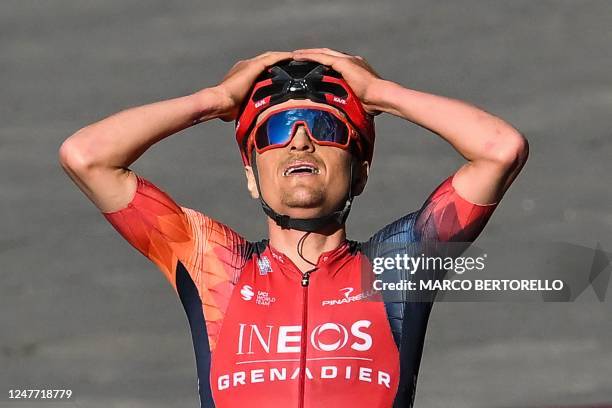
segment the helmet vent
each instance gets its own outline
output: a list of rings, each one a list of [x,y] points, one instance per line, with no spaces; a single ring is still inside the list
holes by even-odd
[[[253,94],[252,99],[254,101],[258,101],[263,99],[269,96],[274,95],[280,93],[283,89],[283,83],[274,83],[270,85],[259,89]]]
[[[318,84],[318,91],[321,92],[325,93],[329,93],[342,98],[347,98],[348,94],[344,88],[338,84],[326,82],[322,82]]]

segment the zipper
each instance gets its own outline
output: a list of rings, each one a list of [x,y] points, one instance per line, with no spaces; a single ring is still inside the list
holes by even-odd
[[[309,286],[309,284],[310,274],[317,268],[314,268],[303,273],[302,277],[301,286],[305,288]]]
[[[308,280],[306,280],[306,285],[303,284],[303,302],[302,325],[302,330],[300,346],[301,351],[300,360],[299,388],[299,408],[303,408],[304,406],[305,394],[304,396],[305,382],[306,354],[307,342],[307,318],[308,310],[307,312],[308,289]],[[304,283],[304,279],[302,282]]]
[[[306,358],[306,353],[308,342],[307,330],[308,312],[308,289],[310,281],[310,274],[316,270],[316,267],[303,273],[301,284],[303,289],[303,300],[302,325],[300,347],[300,363],[299,386],[299,408],[303,408],[305,401],[305,380]]]

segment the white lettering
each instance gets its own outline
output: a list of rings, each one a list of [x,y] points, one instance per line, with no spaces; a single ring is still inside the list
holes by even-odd
[[[258,327],[254,324],[250,325],[249,341],[248,346],[248,351],[245,353],[243,349],[244,339],[244,332],[246,324],[239,324],[240,328],[239,330],[238,345],[238,350],[237,355],[246,354],[256,354],[253,350],[253,333],[257,339],[259,343],[268,354],[270,351],[270,344],[273,326],[270,325],[266,326],[268,328],[267,339],[264,339]]]
[[[374,274],[378,275],[384,272],[383,264],[384,258],[380,257],[376,257],[373,261],[373,270]]]
[[[286,380],[287,376],[287,369],[285,368],[280,369],[280,370],[276,368],[272,368],[271,371],[270,376],[270,380],[273,381],[278,380],[282,381]]]
[[[313,379],[313,376],[310,369],[307,367],[306,367],[304,372],[305,372],[306,377],[311,380]]]
[[[376,382],[377,385],[390,389],[392,379],[390,374],[386,372],[377,370],[371,367],[367,367],[348,365],[344,366],[326,365],[319,368],[314,371],[310,368],[306,367],[303,372],[304,377],[308,380],[319,379],[334,379],[339,380],[343,377],[345,381],[357,381],[367,383],[371,383]],[[258,368],[247,371],[242,371],[220,375],[217,379],[217,390],[222,391],[238,386],[271,381],[283,381],[292,380],[296,381],[302,373],[299,367],[294,368],[289,378],[287,375],[288,368]],[[339,373],[344,370],[344,376]]]
[[[243,371],[239,371],[241,372],[237,372],[233,373],[233,385],[234,387],[238,385],[239,384],[245,385],[246,373]]]
[[[249,342],[249,354],[254,354],[252,348],[252,344],[253,334],[254,332],[260,344],[268,354],[270,351],[270,342],[272,330],[272,326],[268,324],[268,334],[267,343],[263,338],[259,330],[256,325],[251,325],[251,330]]]
[[[228,375],[221,375],[218,379],[218,390],[223,390],[229,388],[230,382],[230,376]]]
[[[279,330],[277,348],[277,353],[300,353],[301,326],[281,326]],[[290,345],[290,343],[296,343],[297,341],[297,345]],[[292,334],[289,333],[296,333]]]
[[[264,369],[256,369],[251,371],[251,383],[257,383],[265,381],[263,376],[264,374]]]
[[[383,384],[388,388],[390,388],[390,375],[387,373],[380,371],[378,373],[378,384]]]
[[[237,354],[239,355],[244,354],[242,350],[243,339],[244,331],[245,324],[239,324],[239,333],[238,346],[238,350]]]
[[[276,327],[269,325],[262,327],[255,324],[247,324],[239,323],[237,341],[237,355],[251,355],[265,353],[299,353],[302,348],[302,327],[298,325]],[[339,323],[327,322],[317,325],[309,333],[308,340],[316,351],[333,352],[349,347],[357,351],[366,351],[371,349],[374,340],[368,330],[372,323],[367,320],[359,320],[348,326]]]
[[[323,366],[321,369],[321,378],[324,379],[332,379],[337,377],[337,367],[333,366]]]
[[[335,351],[345,346],[348,341],[348,334],[347,329],[343,326],[338,324],[332,323],[326,323],[316,327],[311,334],[311,342],[314,348],[320,351]],[[323,332],[327,331],[330,330],[337,332],[340,336],[340,339],[334,343],[326,344],[322,342],[319,338]]]
[[[351,328],[351,333],[356,337],[364,341],[361,343],[354,342],[351,346],[351,348],[357,351],[366,351],[370,349],[372,345],[372,337],[367,333],[361,331],[358,329],[365,328],[369,328],[372,322],[365,320],[361,320],[354,323]]]
[[[372,369],[370,368],[364,367],[360,367],[359,370],[359,380],[362,381],[371,382],[371,377]]]

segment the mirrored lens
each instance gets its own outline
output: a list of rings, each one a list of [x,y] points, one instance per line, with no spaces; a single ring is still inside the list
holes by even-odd
[[[314,137],[319,141],[328,142],[332,142],[340,144],[345,144],[348,136],[348,130],[346,125],[333,115],[324,111],[318,111],[318,114],[314,115],[313,114],[312,123],[309,123],[309,127]]]
[[[260,149],[270,146],[277,145],[285,145],[291,138],[294,124],[299,121],[305,123],[316,140],[324,142],[338,143],[343,145],[347,144],[349,135],[348,129],[346,124],[335,116],[327,111],[312,109],[292,109],[285,111],[279,112],[269,117],[264,123],[259,126],[255,136],[255,140],[256,146]]]
[[[295,120],[286,115],[276,114],[266,120],[258,129],[255,138],[256,146],[261,149],[271,145],[281,145],[286,143],[291,137],[292,126]]]

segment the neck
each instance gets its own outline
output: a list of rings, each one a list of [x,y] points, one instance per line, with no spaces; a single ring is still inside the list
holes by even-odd
[[[299,256],[297,247],[299,240],[308,232],[287,229],[283,229],[268,217],[268,225],[270,244],[273,248],[281,252],[285,255],[303,272],[313,268],[314,267]],[[342,226],[309,233],[303,243],[302,250],[302,256],[312,263],[316,263],[321,253],[333,250],[340,246],[346,239],[345,225]]]

